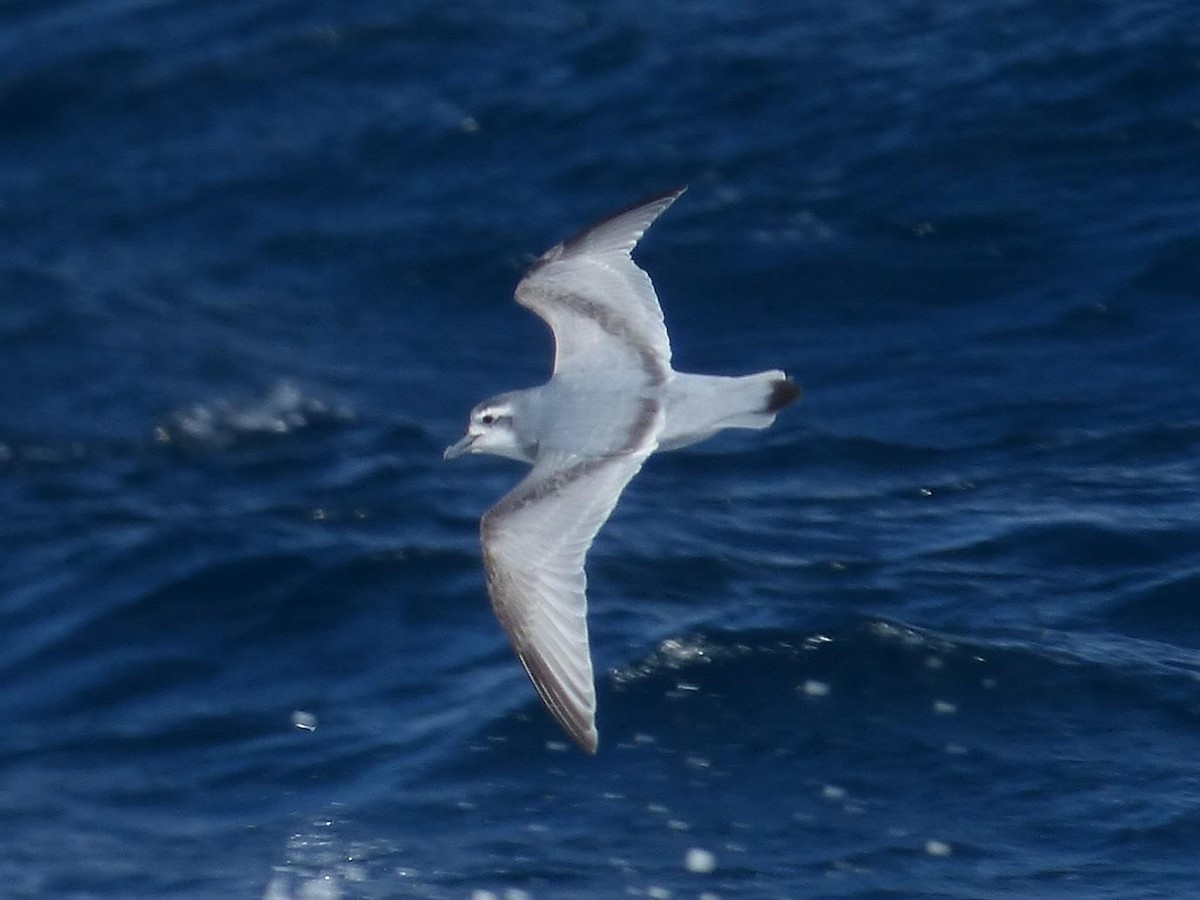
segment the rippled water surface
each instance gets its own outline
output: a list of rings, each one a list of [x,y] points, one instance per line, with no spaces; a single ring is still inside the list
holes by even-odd
[[[1190,896],[1200,875],[1200,169],[1200,28],[1188,3],[849,1],[795,9],[752,3],[382,3],[13,0],[0,8],[0,714],[0,881],[11,898],[612,898],[1013,898]],[[597,542],[589,566],[602,750],[590,759],[568,745],[537,701],[487,607],[476,540],[476,519],[521,473],[502,459],[440,460],[479,398],[544,379],[552,350],[545,328],[510,298],[532,256],[601,214],[679,182],[692,187],[647,237],[638,258],[656,277],[680,369],[729,373],[786,367],[806,391],[770,432],[735,434],[649,461]]]

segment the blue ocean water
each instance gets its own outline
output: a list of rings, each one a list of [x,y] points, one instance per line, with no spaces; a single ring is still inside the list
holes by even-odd
[[[1200,25],[1189,3],[861,0],[793,7],[719,0],[674,4],[96,0],[7,0],[0,12],[0,878],[4,898],[910,898],[1184,897],[1200,883]],[[544,327],[510,298],[531,257],[609,210],[685,181],[691,185],[638,251],[660,290],[680,369],[733,374],[783,366],[806,389],[770,432],[732,435],[649,461],[595,545],[589,566],[602,750],[592,759],[570,748],[539,704],[487,607],[476,543],[476,519],[521,473],[501,459],[440,460],[476,400],[545,378],[552,348]]]

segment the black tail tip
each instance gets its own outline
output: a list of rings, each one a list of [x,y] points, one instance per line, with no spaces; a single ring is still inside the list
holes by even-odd
[[[773,381],[765,412],[775,413],[792,403],[801,396],[802,390],[789,377]]]

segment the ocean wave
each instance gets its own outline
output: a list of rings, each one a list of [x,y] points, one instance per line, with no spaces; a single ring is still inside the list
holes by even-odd
[[[355,421],[356,414],[347,407],[307,394],[289,381],[281,381],[264,395],[242,399],[216,399],[180,408],[167,415],[154,429],[154,437],[158,443],[192,451],[218,451],[245,444],[250,444],[303,430],[337,426]]]
[[[731,736],[768,728],[782,741],[790,730],[799,740],[811,730],[802,718],[816,703],[847,702],[843,715],[886,716],[900,722],[922,707],[927,715],[968,709],[1019,712],[1028,704],[1051,708],[1074,694],[1088,694],[1096,684],[1109,684],[1178,712],[1179,691],[1195,693],[1200,682],[1200,652],[1187,647],[1099,630],[1008,629],[994,634],[954,634],[876,618],[856,618],[806,633],[776,630],[740,632],[707,631],[665,640],[643,659],[611,672],[604,691],[626,716],[643,721],[652,706],[669,716],[685,705],[708,708]],[[791,714],[766,714],[774,703]],[[1041,693],[1051,684],[1061,697]],[[701,716],[694,725],[707,728]]]
[[[1104,617],[1111,627],[1140,636],[1154,636],[1175,644],[1182,642],[1195,648],[1200,640],[1200,607],[1196,604],[1200,593],[1200,569],[1194,564],[1187,568],[1154,577],[1149,584],[1125,591],[1107,606]]]

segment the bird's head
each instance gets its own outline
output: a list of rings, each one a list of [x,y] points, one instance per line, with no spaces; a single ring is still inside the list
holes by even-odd
[[[529,449],[521,444],[514,426],[514,404],[507,397],[499,397],[480,403],[471,411],[466,431],[461,439],[446,449],[444,459],[452,459],[467,453],[486,453],[526,461],[530,459]]]

